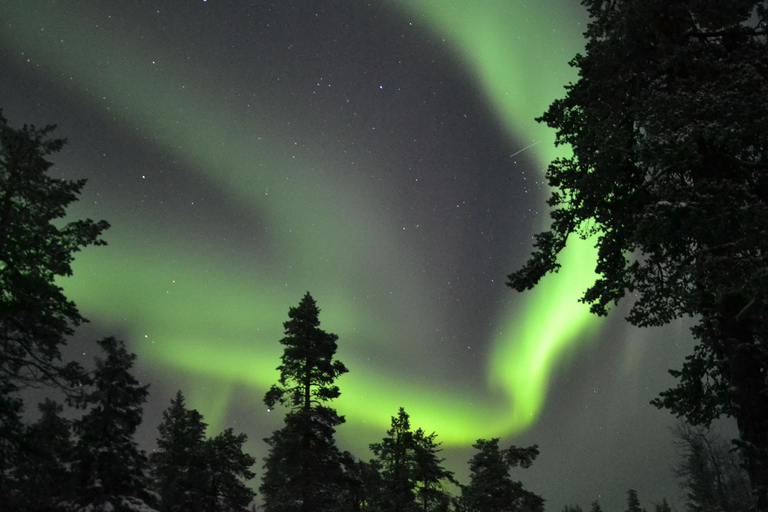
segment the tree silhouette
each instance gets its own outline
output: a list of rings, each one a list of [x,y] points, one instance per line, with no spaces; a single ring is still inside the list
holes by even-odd
[[[6,478],[17,453],[23,429],[19,420],[24,406],[17,392],[29,386],[51,383],[71,392],[82,380],[83,370],[78,364],[61,362],[61,349],[76,327],[84,321],[74,303],[66,298],[55,279],[72,275],[71,264],[75,253],[85,246],[105,244],[99,237],[108,226],[105,221],[79,220],[63,224],[60,220],[65,216],[67,207],[76,200],[86,180],[69,181],[46,175],[52,164],[45,158],[62,148],[64,140],[49,138],[53,125],[40,129],[30,126],[11,128],[0,110],[0,503],[8,490]]]
[[[334,359],[338,336],[320,329],[319,310],[308,292],[297,307],[289,309],[289,320],[284,323],[285,336],[280,342],[285,348],[281,360],[279,381],[265,395],[264,402],[270,409],[279,403],[291,408],[285,419],[285,426],[265,440],[270,447],[260,488],[266,512],[300,511],[317,512],[335,510],[347,494],[346,489],[347,481],[342,463],[345,457],[336,447],[334,438],[335,428],[344,422],[344,418],[326,404],[340,395],[339,387],[335,385],[335,379],[349,370],[339,361]]]
[[[696,425],[707,425],[719,415],[735,416],[752,485],[759,496],[757,510],[768,511],[768,301],[768,90],[768,13],[765,0],[728,1],[584,0],[592,20],[588,28],[586,53],[575,57],[571,64],[579,70],[579,81],[568,85],[565,98],[556,100],[540,119],[557,130],[557,144],[570,144],[574,155],[551,162],[546,175],[554,191],[550,199],[552,223],[549,230],[536,236],[534,255],[523,268],[509,276],[509,285],[520,291],[533,287],[546,273],[558,270],[557,256],[571,237],[593,238],[597,246],[596,280],[582,298],[600,316],[629,292],[634,298],[627,320],[638,326],[661,325],[686,315],[698,318],[693,333],[699,344],[680,370],[670,372],[679,382],[654,402]]]
[[[72,501],[76,511],[148,512],[154,504],[147,479],[147,457],[134,440],[135,431],[142,421],[143,412],[142,408],[148,393],[148,385],[141,385],[131,373],[136,356],[127,351],[123,343],[111,336],[98,342],[107,357],[96,359],[96,369],[93,374],[93,384],[83,397],[81,405],[90,409],[74,425],[78,435],[73,466],[74,482]]]
[[[208,479],[205,455],[205,431],[207,427],[199,411],[186,409],[183,393],[178,391],[169,408],[163,412],[162,420],[158,427],[159,435],[157,442],[157,450],[151,454],[150,459],[152,470],[154,487],[157,491],[161,499],[159,510],[163,512],[200,511],[207,510],[204,495]]]

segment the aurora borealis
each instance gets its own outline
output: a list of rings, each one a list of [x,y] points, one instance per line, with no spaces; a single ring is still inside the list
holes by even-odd
[[[658,464],[666,458],[670,443],[663,435],[670,418],[646,405],[668,382],[664,370],[677,365],[690,341],[677,326],[657,336],[623,326],[620,311],[605,321],[590,317],[577,300],[590,279],[592,253],[589,242],[574,243],[565,253],[561,272],[522,296],[504,286],[506,275],[526,260],[533,234],[546,224],[543,169],[557,153],[550,130],[533,121],[574,77],[566,62],[581,48],[585,16],[572,1],[433,0],[362,2],[229,2],[221,0],[126,3],[109,1],[53,2],[12,0],[0,4],[0,59],[8,74],[0,88],[0,105],[10,123],[59,124],[58,135],[70,140],[53,169],[70,178],[88,177],[85,194],[72,213],[111,221],[107,248],[90,248],[77,256],[75,276],[62,284],[92,323],[87,332],[121,335],[138,355],[143,375],[153,385],[149,425],[179,387],[213,427],[235,426],[257,443],[280,419],[266,413],[260,397],[276,379],[282,329],[288,311],[308,289],[319,303],[323,328],[339,334],[339,357],[351,371],[340,380],[339,410],[348,417],[338,436],[363,457],[367,444],[382,436],[398,406],[404,406],[416,424],[436,433],[459,465],[476,438],[500,436],[517,444],[539,443],[543,455],[531,471],[531,487],[553,503],[587,501],[601,494],[619,503],[630,486],[656,500],[674,491],[654,488],[670,478]],[[615,456],[627,473],[609,465]],[[635,440],[635,428],[649,436]]]

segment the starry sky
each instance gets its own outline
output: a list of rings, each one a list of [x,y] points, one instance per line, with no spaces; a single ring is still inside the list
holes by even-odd
[[[366,445],[382,438],[399,405],[410,413],[414,425],[439,434],[447,464],[463,480],[475,439],[497,437],[516,445],[540,444],[541,455],[532,468],[514,475],[547,500],[549,510],[599,499],[606,511],[622,509],[627,488],[636,488],[648,509],[663,497],[679,500],[672,473],[674,451],[668,428],[675,419],[647,403],[673,382],[665,370],[679,366],[693,345],[685,324],[642,330],[626,326],[623,305],[605,319],[595,319],[576,301],[591,279],[594,252],[589,241],[576,241],[565,250],[562,270],[522,296],[505,286],[506,275],[523,264],[531,249],[532,235],[547,226],[545,165],[568,148],[554,148],[554,132],[534,121],[576,76],[566,63],[583,48],[586,14],[573,0],[356,0],[268,1],[180,0],[131,2],[6,0],[0,4],[0,105],[12,126],[57,124],[69,143],[53,159],[55,176],[90,180],[71,214],[109,220],[108,247],[88,248],[77,256],[73,277],[60,283],[90,321],[70,344],[73,355],[90,362],[95,339],[112,334],[122,337],[139,356],[137,374],[153,386],[139,440],[151,450],[161,412],[178,388],[205,417],[213,433],[230,426],[250,436],[249,451],[260,459],[266,453],[261,440],[282,424],[281,411],[267,412],[261,397],[277,377],[283,321],[308,290],[320,306],[322,327],[339,335],[339,357],[351,371],[338,381],[343,396],[336,403],[348,422],[338,430],[338,442],[363,459],[370,456]]]

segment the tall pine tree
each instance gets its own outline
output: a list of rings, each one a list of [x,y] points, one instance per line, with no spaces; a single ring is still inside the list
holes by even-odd
[[[334,439],[335,429],[345,421],[328,403],[341,394],[335,380],[348,371],[344,364],[335,359],[337,336],[320,329],[319,310],[313,298],[308,292],[297,306],[289,309],[289,320],[284,323],[285,336],[280,342],[285,348],[281,360],[279,381],[265,395],[264,402],[271,410],[278,402],[289,408],[284,427],[265,440],[270,447],[265,463],[265,471],[260,488],[266,512],[324,512],[338,509],[347,484],[342,464],[342,454],[336,446]]]

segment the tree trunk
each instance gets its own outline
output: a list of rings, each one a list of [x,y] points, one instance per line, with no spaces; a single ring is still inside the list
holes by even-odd
[[[766,387],[766,367],[764,357],[756,339],[749,319],[740,317],[744,310],[736,314],[727,315],[722,324],[722,333],[725,339],[725,361],[721,369],[727,377],[733,408],[733,414],[737,422],[740,439],[738,443],[745,460],[757,512],[768,512],[768,391]]]

